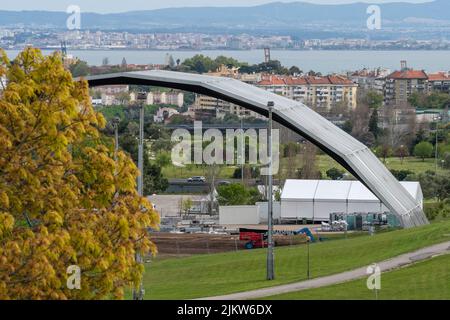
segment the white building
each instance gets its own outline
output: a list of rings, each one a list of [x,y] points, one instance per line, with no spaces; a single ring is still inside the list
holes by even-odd
[[[390,211],[376,196],[359,181],[342,181],[320,180],[287,180],[284,186],[281,197],[281,220],[300,220],[305,219],[317,221],[328,221],[331,213],[343,213],[347,214],[356,213],[382,213]],[[423,194],[419,182],[401,182],[414,199],[423,207]]]
[[[180,113],[176,110],[172,108],[159,108],[154,118],[154,122],[158,123],[162,123],[167,119],[168,119],[174,115],[178,114]]]

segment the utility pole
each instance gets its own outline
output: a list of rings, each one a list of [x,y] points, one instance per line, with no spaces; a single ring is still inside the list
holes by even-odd
[[[119,142],[118,129],[120,121],[121,121],[119,117],[115,117],[113,120],[113,125],[115,132],[115,148],[114,159],[116,163],[118,160]]]
[[[241,114],[241,182],[243,186],[244,184],[244,166],[246,157],[245,156],[245,137],[243,129],[243,119]]]
[[[311,240],[308,236],[307,239],[307,278],[309,281],[310,277],[310,242]]]
[[[267,265],[267,280],[275,280],[274,267],[274,258],[273,227],[273,179],[272,175],[273,171],[273,167],[272,136],[272,113],[274,105],[274,102],[270,101],[267,103],[269,113],[268,134],[269,163],[268,188],[267,192],[268,196],[268,242]]]
[[[139,101],[139,95],[138,93],[139,109],[140,114],[139,129],[139,135],[138,158],[138,167],[139,171],[138,182],[138,193],[140,197],[143,197],[143,171],[144,167],[143,163],[144,159],[144,107],[143,103]],[[133,300],[143,300],[145,292],[143,286],[142,278],[141,277],[138,291],[133,288]],[[143,260],[140,254],[136,252],[136,262],[142,265]]]
[[[144,107],[142,103],[140,103],[139,108],[140,115],[139,132],[139,136],[138,157],[138,167],[140,174],[139,172],[138,181],[138,192],[141,197],[143,196],[143,168],[144,146]]]
[[[434,118],[435,122],[435,142],[435,172],[437,175],[438,169],[438,135],[439,125],[440,117],[439,116]]]

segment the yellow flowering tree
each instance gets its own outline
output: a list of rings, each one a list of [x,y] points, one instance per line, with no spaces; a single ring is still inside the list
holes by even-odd
[[[122,298],[126,287],[137,287],[144,268],[134,259],[137,253],[143,255],[156,253],[156,248],[148,236],[147,227],[157,227],[160,219],[147,200],[138,196],[135,187],[138,171],[132,160],[120,151],[115,162],[113,141],[101,135],[98,130],[106,124],[104,118],[93,110],[90,100],[87,83],[74,81],[69,72],[64,70],[59,53],[44,57],[38,49],[27,48],[13,61],[9,61],[5,53],[0,50],[0,79],[8,79],[0,82],[0,299],[89,299]],[[68,266],[77,265],[81,271],[81,288],[72,290],[67,287]]]

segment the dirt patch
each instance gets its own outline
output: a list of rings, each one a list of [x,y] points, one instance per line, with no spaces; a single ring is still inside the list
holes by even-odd
[[[159,254],[166,256],[177,256],[197,254],[206,254],[244,250],[246,250],[244,247],[246,241],[239,241],[239,235],[226,235],[204,234],[184,234],[162,233],[153,233],[151,236],[152,240],[157,246]],[[284,246],[295,245],[305,243],[305,236],[301,235],[283,236],[277,234],[274,238],[276,246]]]

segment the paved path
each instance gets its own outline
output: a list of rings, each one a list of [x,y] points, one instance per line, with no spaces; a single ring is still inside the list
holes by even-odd
[[[342,273],[289,284],[266,288],[232,294],[199,299],[202,300],[247,300],[254,299],[281,294],[332,285],[366,277],[368,276],[366,273],[367,266]],[[450,253],[450,241],[421,249],[392,258],[378,263],[378,265],[383,273],[388,271],[436,256],[441,254]]]

